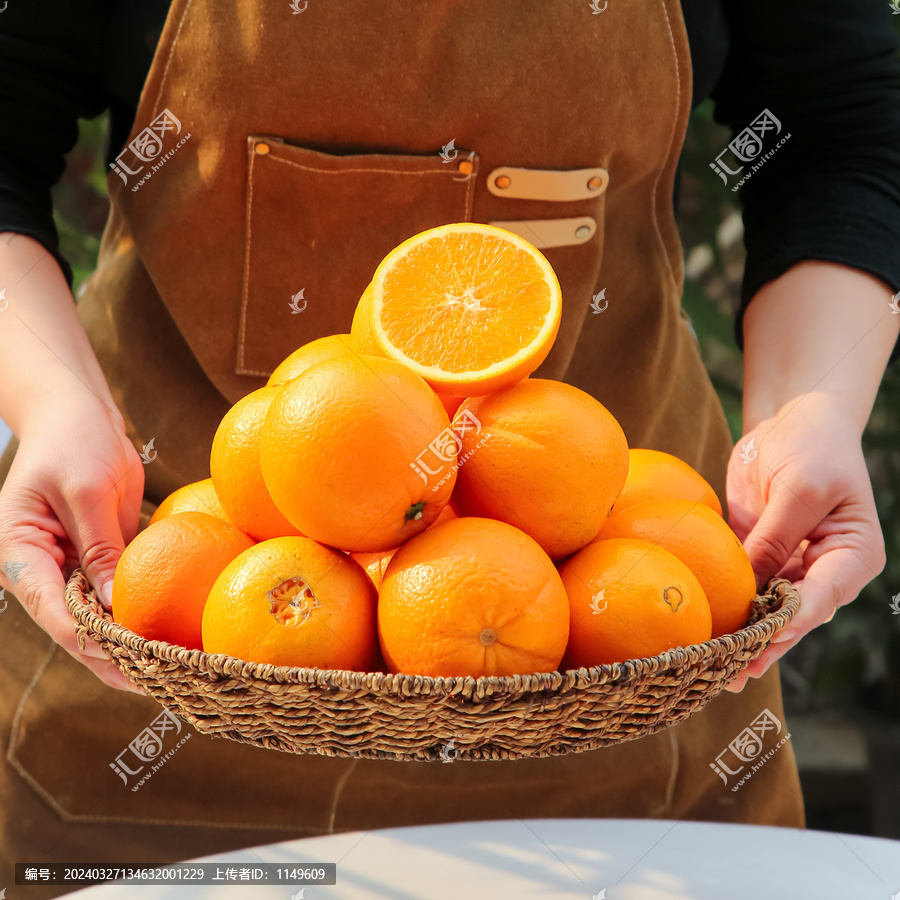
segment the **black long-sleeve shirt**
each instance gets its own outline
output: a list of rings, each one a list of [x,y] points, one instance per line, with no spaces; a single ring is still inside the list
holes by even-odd
[[[759,288],[802,260],[825,260],[844,264],[876,275],[894,291],[900,288],[900,65],[886,0],[682,0],[691,51],[694,107],[711,95],[717,119],[738,135],[765,109],[771,110],[791,137],[741,189],[747,259],[735,330],[740,344],[742,312]],[[60,254],[53,220],[50,188],[64,171],[64,157],[77,140],[77,119],[111,111],[105,158],[110,163],[125,144],[170,0],[26,0],[12,0],[0,20],[0,229],[32,236],[54,254],[71,284],[71,268]],[[707,178],[720,178],[711,168]]]

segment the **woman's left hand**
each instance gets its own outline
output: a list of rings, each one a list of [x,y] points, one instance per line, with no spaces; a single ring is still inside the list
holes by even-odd
[[[726,687],[733,692],[741,691],[749,678],[759,677],[806,634],[830,619],[838,608],[851,602],[865,585],[883,570],[885,563],[884,542],[857,429],[848,426],[848,417],[837,400],[826,393],[810,392],[791,403],[744,435],[735,447],[728,466],[727,489],[730,525],[745,545],[761,588],[775,575],[790,579],[798,590],[802,605],[785,630],[775,636],[772,644]]]

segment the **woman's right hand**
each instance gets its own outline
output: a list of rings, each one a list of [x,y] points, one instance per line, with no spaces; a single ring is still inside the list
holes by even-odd
[[[144,482],[143,461],[126,435],[121,415],[81,388],[79,394],[39,404],[38,412],[30,413],[20,428],[20,445],[0,494],[0,585],[14,594],[35,622],[68,653],[111,687],[143,693],[126,679],[96,643],[87,638],[84,651],[79,649],[75,633],[75,622],[64,601],[65,581],[80,563],[104,606],[111,608],[112,579],[120,553],[137,532]]]

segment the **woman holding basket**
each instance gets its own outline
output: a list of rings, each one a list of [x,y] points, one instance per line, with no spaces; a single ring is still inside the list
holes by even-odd
[[[803,807],[793,750],[787,743],[750,784],[732,793],[711,767],[723,748],[764,711],[783,721],[777,659],[882,571],[885,553],[859,439],[900,328],[889,301],[900,285],[900,79],[886,11],[881,2],[756,3],[611,0],[610,4],[462,3],[357,2],[295,4],[177,0],[132,6],[92,1],[78,7],[48,1],[27,7],[12,4],[0,22],[6,132],[0,143],[0,269],[9,307],[0,314],[0,414],[17,435],[0,462],[0,585],[18,599],[0,619],[0,719],[7,748],[0,769],[2,883],[11,883],[13,862],[160,862],[327,832],[457,820],[595,816],[688,818],[802,827]],[[62,594],[66,575],[79,563],[105,600],[118,556],[162,499],[178,487],[206,477],[211,436],[230,404],[264,383],[279,361],[306,340],[347,330],[352,309],[380,259],[408,235],[455,221],[495,222],[539,245],[559,277],[565,302],[559,338],[537,375],[567,381],[595,395],[621,422],[630,446],[663,449],[691,463],[727,499],[731,524],[743,539],[761,585],[778,572],[798,581],[802,607],[787,630],[735,684],[687,722],[638,741],[558,758],[437,765],[279,754],[194,733],[164,774],[138,792],[125,789],[110,765],[160,711],[153,699],[137,695],[95,644],[79,650]],[[749,254],[738,328],[745,355],[744,437],[735,448],[680,302],[684,270],[672,199],[690,110],[711,92],[736,138],[707,176],[742,188]],[[76,119],[110,108],[110,213],[96,270],[74,306],[52,223],[49,191],[74,140]],[[301,284],[310,303],[293,317],[288,300]],[[756,465],[742,465],[739,449],[755,437]],[[516,174],[511,194],[496,182],[501,168]],[[591,298],[604,288],[610,304],[592,315]],[[137,450],[152,441],[158,456],[146,466]]]

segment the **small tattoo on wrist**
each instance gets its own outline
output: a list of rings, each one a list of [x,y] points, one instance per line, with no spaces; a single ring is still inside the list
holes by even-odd
[[[3,572],[11,584],[15,585],[19,581],[24,570],[28,568],[27,564],[20,562],[11,561],[7,560],[2,567]]]

